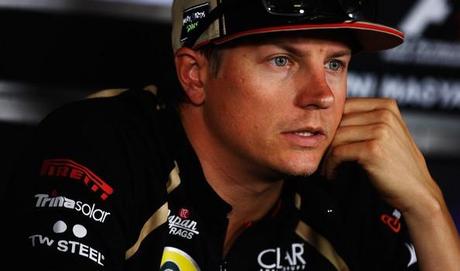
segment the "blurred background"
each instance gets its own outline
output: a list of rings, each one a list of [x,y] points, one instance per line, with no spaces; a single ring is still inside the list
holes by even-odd
[[[60,105],[83,98],[101,89],[122,88],[155,84],[161,89],[169,89],[177,87],[170,46],[170,0],[0,0],[0,168],[7,173],[18,153],[27,141],[35,125],[47,114]],[[460,183],[457,177],[460,171],[460,8],[456,0],[374,0],[370,9],[376,19],[403,30],[406,34],[407,39],[404,45],[386,52],[357,55],[352,63],[349,80],[349,96],[366,96],[389,97],[397,99],[409,127],[426,158],[431,171],[443,190],[449,206],[460,229]],[[0,187],[3,194],[5,180]]]

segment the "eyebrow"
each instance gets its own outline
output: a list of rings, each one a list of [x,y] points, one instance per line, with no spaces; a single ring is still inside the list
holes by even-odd
[[[352,51],[349,49],[344,49],[346,50],[341,50],[332,54],[332,57],[337,57],[350,56],[352,55]]]
[[[303,51],[297,48],[293,45],[285,41],[281,40],[274,40],[276,41],[270,43],[271,45],[276,46],[293,54],[301,57],[309,54],[311,52],[307,51]],[[353,55],[351,49],[341,49],[341,50],[333,52],[334,53],[330,56],[335,58],[338,57],[349,56]]]

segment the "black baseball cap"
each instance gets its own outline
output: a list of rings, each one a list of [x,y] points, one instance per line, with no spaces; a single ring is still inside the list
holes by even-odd
[[[347,30],[356,40],[361,51],[375,51],[388,49],[400,45],[404,39],[404,34],[400,31],[389,26],[369,21],[364,18],[363,11],[364,0],[206,0],[174,0],[172,10],[172,42],[174,51],[184,46],[196,49],[208,44],[221,44],[242,37],[259,34],[290,31],[327,30]]]

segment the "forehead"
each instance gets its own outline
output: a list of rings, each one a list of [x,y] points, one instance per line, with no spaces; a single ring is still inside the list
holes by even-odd
[[[322,30],[318,31],[310,30],[305,31],[290,31],[260,34],[243,37],[230,41],[219,46],[226,48],[230,48],[245,45],[264,45],[271,44],[292,43],[310,41],[320,41],[329,42],[332,44],[341,45],[346,47],[352,52],[358,49],[358,44],[351,32],[344,30]]]

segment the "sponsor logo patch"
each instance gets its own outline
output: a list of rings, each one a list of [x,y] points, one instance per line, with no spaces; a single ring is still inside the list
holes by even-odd
[[[184,42],[189,37],[193,34],[193,33],[198,27],[200,23],[200,22],[204,20],[208,14],[209,10],[209,3],[205,3],[190,8],[185,10],[184,9],[183,16],[182,28],[181,37],[181,42]]]
[[[77,255],[81,257],[86,258],[96,263],[101,266],[104,266],[104,262],[105,258],[103,254],[97,250],[79,241],[74,240],[58,239],[59,238],[54,239],[51,237],[40,234],[29,235],[30,242],[32,247],[43,247],[43,246],[55,249],[61,253],[72,254]],[[74,224],[71,229],[73,236],[79,239],[83,239],[87,234],[87,229],[83,225],[79,224]],[[58,220],[53,224],[52,229],[54,233],[58,236],[64,233],[68,230],[68,226],[63,220]]]
[[[52,176],[69,178],[74,180],[79,181],[90,188],[92,192],[97,192],[100,190],[101,195],[100,196],[101,200],[106,200],[113,192],[113,188],[91,171],[87,168],[71,160],[67,159],[50,159],[43,161],[40,174],[43,176]]]
[[[183,208],[181,208],[178,213],[178,215],[173,215],[169,214],[168,217],[169,234],[179,236],[188,239],[192,239],[196,235],[200,235],[197,226],[197,222],[191,219],[189,219],[190,215],[190,210]]]
[[[417,263],[417,258],[415,249],[413,244],[409,243],[406,242],[405,245],[409,252],[410,256],[409,263],[408,261],[407,267],[409,267],[414,264]]]
[[[282,248],[278,247],[266,249],[262,251],[258,254],[257,260],[261,270],[266,271],[276,271],[301,270],[305,270],[306,266],[306,262],[303,256],[304,254],[304,243],[293,243],[290,248]]]
[[[185,252],[179,249],[172,247],[165,247],[163,253],[160,267],[160,271],[201,271],[194,259]]]
[[[381,221],[389,227],[393,232],[398,233],[401,229],[401,222],[400,224],[401,213],[397,210],[395,209],[392,214],[393,215],[383,214],[380,217]]]
[[[97,206],[94,203],[92,204],[85,203],[81,201],[76,201],[72,199],[62,196],[51,196],[47,194],[36,194],[35,196],[36,200],[35,207],[40,208],[65,208],[74,210],[95,221],[98,222],[104,223],[107,218],[111,213],[95,207]]]

